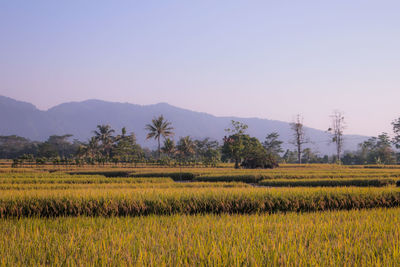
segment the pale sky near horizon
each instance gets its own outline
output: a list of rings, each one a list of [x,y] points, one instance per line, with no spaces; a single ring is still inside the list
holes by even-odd
[[[142,104],[165,102],[180,107],[221,116],[258,117],[291,122],[297,113],[301,113],[307,126],[325,130],[330,126],[329,115],[336,109],[343,111],[347,122],[346,133],[369,135],[376,135],[384,131],[391,133],[391,121],[400,116],[399,100],[400,96],[400,1],[340,0],[330,1],[95,1],[29,1],[0,1],[0,94],[32,103],[42,110],[64,102],[94,99]]]

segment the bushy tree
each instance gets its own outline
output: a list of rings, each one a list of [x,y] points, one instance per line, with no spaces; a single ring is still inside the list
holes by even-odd
[[[278,165],[276,160],[271,153],[268,153],[257,138],[244,134],[240,135],[236,133],[236,134],[224,138],[224,143],[222,147],[222,152],[225,157],[231,159],[235,161],[235,168],[239,168],[241,166],[244,168],[270,168],[277,167]]]
[[[45,158],[51,158],[58,157],[58,154],[56,148],[49,143],[47,142],[42,142],[38,147],[38,157]]]
[[[245,168],[273,168],[278,167],[278,163],[274,156],[265,149],[257,138],[251,137],[250,138],[247,134],[244,138],[244,147],[245,147],[243,155],[243,161],[241,166]]]
[[[142,154],[142,152],[141,148],[136,142],[136,136],[133,132],[127,136],[126,132],[126,128],[124,127],[121,131],[121,135],[118,135],[115,139],[115,143],[112,150],[112,157],[117,160],[124,162],[128,162],[136,160],[140,158]]]
[[[343,155],[341,160],[344,165],[361,165],[367,162],[361,157],[359,152],[355,151],[345,151]]]
[[[322,160],[318,155],[315,151],[314,153],[310,148],[305,148],[302,153],[302,162],[305,163],[320,163]]]
[[[72,143],[69,139],[73,136],[71,134],[68,134],[64,135],[54,135],[50,136],[46,142],[55,150],[60,158],[69,158],[73,157],[76,153],[78,149],[81,144],[82,143],[77,140],[73,140]]]
[[[208,138],[206,138],[202,140],[196,140],[194,141],[195,145],[195,150],[196,158],[204,164],[206,165],[210,165],[214,166],[219,162],[220,158],[220,152],[219,145],[217,141],[212,141]]]
[[[0,136],[0,158],[7,159],[14,159],[19,157],[25,154],[37,155],[39,142],[33,142],[25,138],[19,136],[13,135],[9,136]]]
[[[387,133],[383,133],[377,137],[372,137],[360,144],[359,145],[360,149],[358,154],[360,158],[363,163],[374,164],[392,164],[396,163],[395,153],[391,146],[391,140]]]
[[[237,121],[231,120],[231,127],[224,130],[232,135],[226,136],[223,138],[224,143],[222,149],[224,156],[228,158],[233,159],[235,163],[235,168],[239,168],[240,162],[241,162],[244,149],[243,137],[245,136],[245,132],[248,127],[247,125]]]
[[[292,151],[288,149],[287,149],[283,155],[282,158],[285,163],[294,163],[298,162],[297,153],[296,151]]]
[[[267,152],[274,156],[276,159],[280,159],[280,154],[284,152],[282,148],[282,146],[283,142],[279,140],[279,135],[277,132],[273,132],[269,134],[268,134],[263,143],[263,145]]]

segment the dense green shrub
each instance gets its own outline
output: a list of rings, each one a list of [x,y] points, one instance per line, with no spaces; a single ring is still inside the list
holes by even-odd
[[[131,173],[132,172],[124,171],[85,171],[81,172],[68,172],[72,175],[102,175],[106,177],[129,177]]]
[[[195,177],[194,181],[211,182],[238,182],[253,183],[257,183],[262,180],[266,178],[262,175],[244,174],[246,175],[203,175]]]
[[[184,181],[192,180],[195,178],[195,174],[186,172],[181,172],[183,173],[178,172],[174,172],[168,173],[169,172],[165,172],[163,173],[145,173],[135,174],[131,174],[130,177],[167,177],[171,178],[175,181],[185,180]]]

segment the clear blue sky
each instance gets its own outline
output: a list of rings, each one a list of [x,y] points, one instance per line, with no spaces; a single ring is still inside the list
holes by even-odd
[[[140,104],[166,102],[181,107],[218,115],[230,115],[291,121],[297,113],[303,114],[305,125],[321,129],[328,129],[330,114],[335,108],[344,111],[348,125],[347,133],[375,135],[383,131],[391,131],[390,122],[400,115],[400,1],[337,0],[333,1],[79,1],[9,0],[0,2],[0,94],[30,102],[43,109],[68,101],[77,101],[91,98]]]

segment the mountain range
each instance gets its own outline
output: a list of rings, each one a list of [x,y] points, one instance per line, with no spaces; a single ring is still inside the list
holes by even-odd
[[[15,100],[4,96],[0,96],[0,135],[17,135],[33,140],[41,141],[45,140],[51,135],[73,134],[73,138],[87,142],[98,124],[110,124],[118,133],[122,127],[126,127],[129,132],[135,132],[139,145],[155,148],[155,141],[146,140],[145,124],[151,123],[151,119],[162,114],[167,120],[171,122],[175,130],[175,139],[189,135],[197,140],[207,137],[220,142],[226,133],[224,129],[229,128],[232,119],[249,125],[247,132],[252,136],[257,137],[260,141],[264,140],[268,133],[278,132],[282,141],[284,149],[295,149],[289,142],[292,137],[290,123],[281,121],[256,118],[219,117],[204,113],[180,108],[164,103],[149,105],[141,105],[126,103],[109,102],[98,100],[88,100],[80,102],[70,102],[61,104],[44,111],[38,109],[32,104]],[[312,143],[307,146],[322,154],[334,154],[335,146],[329,142],[330,138],[329,134],[321,130],[305,127],[306,134]],[[344,150],[356,150],[358,144],[369,137],[357,135],[345,135]]]

